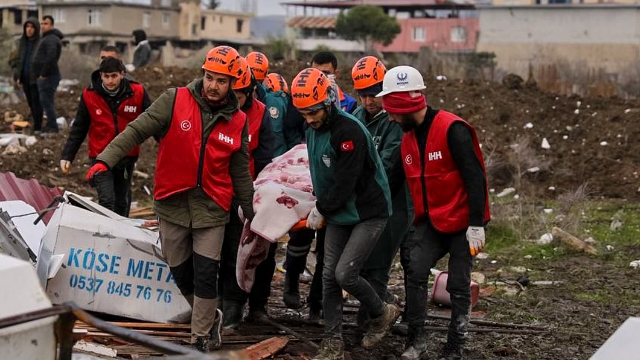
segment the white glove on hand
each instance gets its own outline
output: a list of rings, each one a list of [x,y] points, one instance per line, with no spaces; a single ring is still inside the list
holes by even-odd
[[[239,206],[238,205],[237,213],[239,218],[242,223],[244,223],[246,219],[243,212],[242,208]]]
[[[306,227],[313,230],[318,230],[318,229],[323,227],[324,225],[324,221],[325,221],[324,217],[317,209],[317,207],[314,207],[309,214],[306,221]]]
[[[466,237],[469,244],[470,252],[472,256],[476,256],[477,254],[481,252],[485,245],[485,231],[483,227],[473,226],[469,226],[466,233]]]
[[[62,170],[63,174],[68,174],[70,170],[70,168],[71,162],[67,160],[60,160],[60,169]]]

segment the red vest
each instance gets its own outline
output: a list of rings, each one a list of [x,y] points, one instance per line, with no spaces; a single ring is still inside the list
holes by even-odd
[[[247,119],[249,123],[249,144],[248,149],[250,160],[250,172],[253,179],[255,180],[257,174],[255,174],[255,166],[254,162],[253,151],[258,147],[259,143],[259,134],[262,121],[264,114],[266,108],[264,104],[256,99],[252,99],[252,106],[246,110]]]
[[[452,233],[464,230],[469,226],[469,208],[466,190],[460,173],[448,147],[447,133],[450,126],[456,121],[460,121],[471,131],[476,155],[485,174],[486,184],[486,173],[482,154],[475,131],[470,125],[452,113],[440,110],[434,119],[429,130],[424,153],[425,160],[421,159],[417,141],[414,130],[407,133],[402,137],[401,150],[404,168],[414,205],[416,224],[425,220],[427,213],[434,227],[439,231],[445,233]],[[485,223],[490,220],[488,191],[487,196],[484,215]],[[426,197],[423,191],[423,181],[427,190]],[[422,165],[423,160],[425,165],[423,170]]]
[[[88,153],[89,157],[93,158],[97,157],[116,136],[125,129],[127,125],[138,117],[143,111],[144,88],[141,84],[135,83],[130,83],[133,95],[123,100],[120,104],[117,113],[114,114],[105,99],[96,91],[85,88],[83,92],[83,100],[89,113],[91,119],[88,137]],[[136,146],[127,156],[139,156],[140,147]]]
[[[186,87],[177,88],[170,128],[164,137],[160,140],[156,165],[154,195],[155,199],[160,200],[181,192],[200,186],[208,196],[226,211],[229,211],[233,194],[232,180],[229,171],[230,159],[233,154],[241,149],[242,141],[242,132],[246,123],[246,115],[241,111],[236,111],[229,120],[220,117],[206,140],[203,144],[203,130],[200,106]]]

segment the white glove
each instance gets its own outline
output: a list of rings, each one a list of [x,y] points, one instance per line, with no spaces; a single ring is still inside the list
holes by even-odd
[[[477,254],[481,252],[484,247],[485,243],[485,231],[483,227],[473,226],[469,226],[466,233],[466,237],[469,244],[470,252],[472,256],[476,256]]]
[[[60,169],[62,170],[63,174],[68,174],[70,169],[71,162],[67,160],[60,160]]]
[[[323,215],[317,210],[317,207],[314,207],[309,214],[306,221],[306,227],[310,229],[316,230],[323,227],[324,225],[325,220]]]
[[[237,213],[239,218],[242,223],[244,223],[246,219],[245,218],[242,208],[239,206],[238,205]]]
[[[135,70],[135,66],[132,64],[126,64],[125,67],[128,73],[129,72],[133,72]]]

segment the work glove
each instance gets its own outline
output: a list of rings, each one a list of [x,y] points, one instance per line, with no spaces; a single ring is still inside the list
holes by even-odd
[[[63,174],[68,174],[70,170],[71,161],[67,160],[60,160],[60,169],[61,169]]]
[[[323,215],[318,211],[317,207],[314,207],[309,214],[306,221],[306,227],[313,230],[317,230],[323,227],[325,222],[325,219]]]
[[[481,252],[484,247],[485,243],[485,231],[483,227],[477,226],[469,226],[466,233],[466,237],[469,244],[470,252],[472,256],[476,256],[477,254]]]
[[[110,170],[109,169],[106,164],[100,161],[98,161],[90,168],[86,175],[86,180],[90,182],[91,183],[93,183],[93,179],[95,175],[101,172],[105,172]]]

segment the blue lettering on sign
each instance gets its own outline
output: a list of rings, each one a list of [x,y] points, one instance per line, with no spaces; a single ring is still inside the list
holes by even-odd
[[[129,259],[129,261],[126,275],[130,277],[133,277],[142,278],[143,271],[144,267],[144,260],[139,260],[136,264],[134,259]]]
[[[153,279],[150,274],[153,273],[153,265],[156,263],[148,261],[145,265],[144,279],[149,280],[153,280]]]

